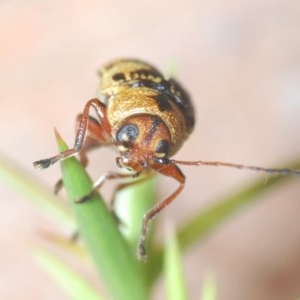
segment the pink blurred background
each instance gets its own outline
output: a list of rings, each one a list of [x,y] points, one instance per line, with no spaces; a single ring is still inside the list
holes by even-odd
[[[121,57],[131,57],[145,59],[164,71],[175,65],[177,77],[190,92],[197,110],[196,130],[176,157],[182,159],[219,160],[276,167],[300,157],[300,83],[300,2],[295,0],[189,1],[87,1],[83,3],[72,1],[30,1],[1,1],[0,6],[0,134],[1,140],[0,151],[16,161],[29,173],[51,189],[60,174],[58,165],[42,173],[33,169],[32,161],[57,153],[52,128],[57,127],[68,143],[73,144],[75,115],[82,110],[86,101],[94,96],[98,82],[97,69],[109,60]],[[241,211],[214,232],[201,243],[190,249],[184,259],[184,266],[190,299],[197,299],[203,279],[209,271],[216,275],[219,299],[277,299],[296,299],[300,294],[300,184],[298,178],[265,194],[261,200]],[[1,203],[0,216],[0,299],[65,299],[65,295],[35,263],[31,256],[39,228],[60,228],[48,220],[25,198],[0,182]],[[163,228],[163,219],[172,219],[178,227],[197,210],[207,207],[217,198],[237,190],[255,178],[265,178],[258,174],[234,170],[209,168],[182,167],[187,179],[186,188],[177,200],[157,220]],[[90,173],[95,179],[104,172],[114,168],[114,152],[110,163],[101,151],[91,155]],[[160,178],[160,196],[166,195],[175,186],[171,179]],[[163,284],[159,283],[154,294],[154,299],[164,299]]]

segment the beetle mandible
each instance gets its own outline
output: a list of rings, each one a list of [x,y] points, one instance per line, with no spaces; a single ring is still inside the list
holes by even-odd
[[[144,215],[137,254],[139,259],[146,260],[147,256],[145,243],[150,221],[179,195],[185,185],[185,176],[177,165],[200,165],[223,166],[245,169],[283,175],[290,174],[300,175],[300,170],[282,169],[274,169],[230,163],[218,162],[190,161],[182,161],[170,159],[177,152],[194,129],[195,121],[194,107],[187,92],[174,78],[166,79],[156,68],[145,62],[134,59],[121,59],[105,65],[100,71],[101,81],[98,98],[91,99],[86,104],[82,113],[77,118],[78,124],[74,147],[52,157],[34,162],[34,167],[42,170],[59,161],[78,154],[83,164],[87,164],[86,152],[98,146],[112,146],[118,150],[119,155],[116,159],[117,167],[126,168],[134,172],[130,176],[135,177],[145,170],[154,170],[164,175],[175,179],[180,185],[165,199],[159,202]],[[102,185],[105,179],[126,177],[127,175],[112,172],[107,174],[94,184],[94,191]],[[90,115],[91,107],[95,110],[96,118]]]

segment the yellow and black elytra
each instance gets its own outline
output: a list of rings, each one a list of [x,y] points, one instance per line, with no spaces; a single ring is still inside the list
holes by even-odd
[[[138,128],[145,128],[145,115],[152,116],[153,127],[157,122],[158,119],[164,122],[160,126],[166,126],[171,136],[169,148],[171,155],[175,154],[192,131],[195,123],[194,109],[187,93],[176,81],[172,79],[168,80],[164,79],[163,75],[153,67],[146,63],[136,60],[120,60],[103,67],[100,71],[101,83],[98,96],[100,101],[106,105],[107,111],[107,118],[111,125],[113,130],[113,136],[122,126],[122,122],[128,122],[127,117],[135,117],[135,121]],[[147,131],[151,128],[146,127]]]
[[[154,217],[177,197],[184,187],[185,183],[185,177],[177,164],[198,166],[202,165],[223,166],[267,172],[273,174],[291,174],[300,175],[300,171],[287,169],[272,169],[221,162],[185,161],[170,159],[181,147],[193,130],[195,123],[195,111],[189,96],[182,86],[174,79],[166,79],[156,68],[145,62],[134,59],[125,59],[115,61],[105,66],[99,71],[101,82],[98,92],[97,97],[88,101],[85,106],[82,114],[77,117],[78,124],[74,147],[52,157],[34,162],[35,168],[40,169],[46,168],[60,160],[79,154],[83,165],[87,164],[86,152],[96,147],[105,146],[115,147],[120,154],[116,159],[117,167],[126,168],[134,172],[130,175],[119,173],[109,172],[96,183],[92,192],[103,184],[103,179],[122,178],[130,176],[137,178],[144,169],[149,175],[154,170],[166,176],[171,177],[178,181],[179,185],[177,189],[165,199],[159,202],[144,216],[138,248],[138,259],[146,260],[147,256],[145,244],[149,223]],[[92,117],[89,113],[91,106],[95,111],[97,117]],[[88,195],[84,199],[89,199]]]

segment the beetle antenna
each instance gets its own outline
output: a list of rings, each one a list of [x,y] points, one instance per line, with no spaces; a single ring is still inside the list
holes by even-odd
[[[243,169],[255,171],[263,172],[274,175],[293,175],[300,176],[300,170],[297,170],[285,168],[279,169],[281,168],[267,168],[256,166],[251,166],[233,163],[222,162],[214,161],[189,161],[171,160],[172,163],[184,165],[197,166],[205,165],[206,166],[213,166],[217,167],[221,166],[234,168],[239,169]]]

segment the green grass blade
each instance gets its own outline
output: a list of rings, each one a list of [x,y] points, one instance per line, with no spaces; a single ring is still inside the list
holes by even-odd
[[[42,210],[45,214],[51,217],[56,219],[62,226],[65,226],[73,230],[75,226],[74,221],[70,214],[65,208],[62,204],[59,198],[55,196],[40,184],[18,165],[12,161],[3,154],[0,154],[0,176],[6,184],[10,185],[14,191],[18,191],[21,195],[26,197]]]
[[[216,300],[217,298],[217,286],[215,277],[211,274],[209,274],[205,277],[203,285],[202,294],[200,298],[198,299],[205,300]]]
[[[217,200],[215,203],[219,203],[204,211],[199,213],[188,221],[185,226],[182,227],[178,234],[178,237],[180,244],[184,249],[193,244],[207,234],[213,229],[235,213],[244,205],[252,203],[257,200],[259,195],[265,192],[272,187],[284,182],[296,178],[293,176],[276,176],[267,178],[269,180],[263,183],[261,179],[248,187],[225,198]]]
[[[137,246],[141,230],[142,224],[143,216],[150,208],[154,206],[156,197],[157,176],[153,176],[141,182],[132,185],[118,192],[115,203],[115,209],[116,213],[120,220],[122,226],[122,231],[129,243],[133,253],[136,254]],[[151,226],[147,239],[148,244],[151,244],[152,235],[151,234],[153,226]]]
[[[181,259],[181,250],[178,243],[176,235],[173,228],[168,228],[167,237],[164,252],[164,270],[166,285],[167,299],[172,300],[183,300],[187,299],[186,289]]]
[[[68,296],[72,299],[83,300],[81,299],[99,300],[103,299],[99,294],[97,290],[92,287],[86,280],[81,277],[69,266],[63,261],[49,252],[41,249],[39,249],[35,252],[34,256],[39,265],[48,273],[51,275],[51,276]]]
[[[108,291],[114,299],[134,300],[136,299],[143,300],[148,299],[148,294],[141,266],[140,266],[125,240],[119,232],[117,223],[98,194],[94,196],[86,202],[79,204],[74,202],[89,194],[92,189],[92,183],[86,172],[76,158],[70,158],[61,162],[64,185],[68,193],[71,206],[76,217],[80,234],[85,242],[94,260]],[[62,140],[58,139],[60,151],[68,149]]]

